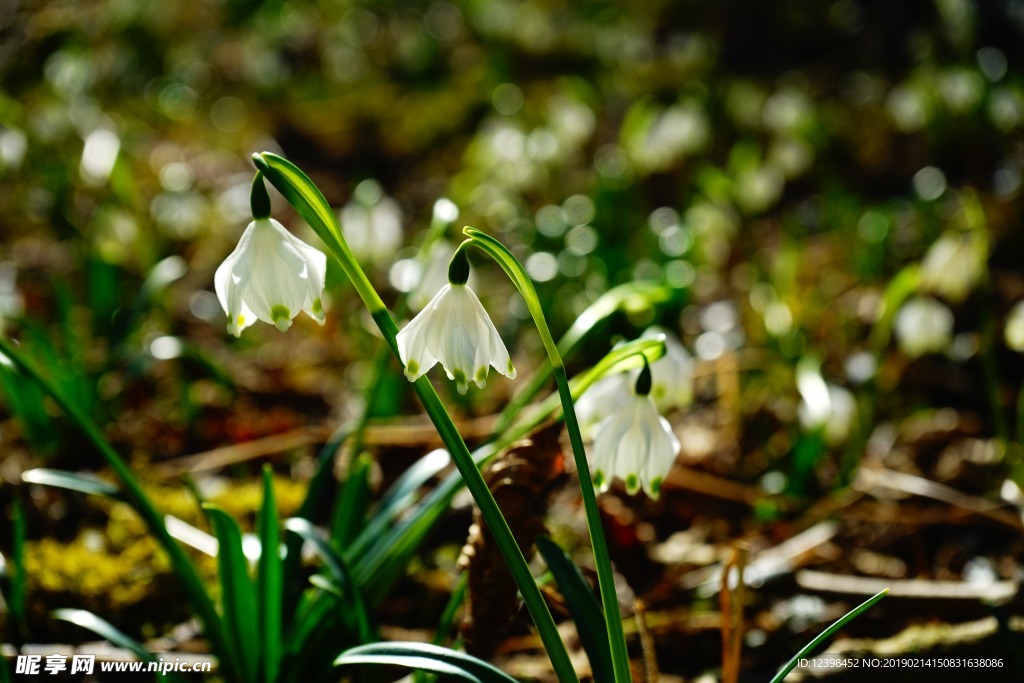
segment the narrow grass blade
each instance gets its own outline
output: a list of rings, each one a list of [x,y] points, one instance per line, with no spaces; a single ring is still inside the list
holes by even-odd
[[[283,580],[280,550],[280,537],[278,515],[273,486],[272,469],[266,465],[263,470],[263,504],[258,516],[257,529],[261,544],[261,552],[258,567],[258,590],[262,647],[262,672],[264,683],[273,683],[277,678],[281,657]]]
[[[834,633],[885,597],[890,590],[887,588],[870,598],[846,614],[831,625],[792,657],[787,663],[772,679],[770,683],[781,683],[796,666],[799,660],[812,652]]]
[[[291,518],[285,522],[286,528],[298,534],[311,544],[312,548],[325,564],[331,576],[346,596],[345,607],[345,615],[354,620],[353,624],[361,642],[372,642],[375,638],[361,593],[353,581],[345,561],[319,533],[309,521],[299,518]]]
[[[371,457],[364,453],[352,459],[347,478],[342,485],[332,514],[331,527],[331,542],[336,549],[344,550],[366,525],[366,516],[370,505],[371,493],[369,477],[373,461]]]
[[[412,642],[383,642],[349,649],[336,659],[335,664],[341,666],[348,664],[368,663],[391,664],[441,673],[445,672],[405,663],[403,661],[422,660],[438,663],[455,668],[481,683],[516,683],[515,679],[487,662],[462,652],[426,643]]]
[[[72,623],[94,633],[110,642],[116,646],[130,651],[138,657],[140,661],[158,663],[158,658],[147,650],[143,645],[118,629],[107,621],[89,611],[77,609],[58,609],[51,613],[54,618]],[[158,674],[158,679],[175,681],[179,683],[188,680],[176,673]]]
[[[346,423],[339,427],[321,449],[317,459],[316,469],[307,489],[306,494],[295,516],[316,523],[325,515],[337,485],[333,471],[334,457],[338,450],[352,432],[352,424]],[[296,610],[305,587],[301,563],[301,552],[302,540],[300,536],[286,530],[284,535],[285,543],[285,557],[283,563],[283,591],[282,622],[289,625],[295,616]]]
[[[89,611],[77,609],[57,609],[50,614],[56,619],[69,622],[86,629],[109,641],[118,647],[129,650],[135,654],[141,661],[152,662],[157,661],[156,657],[145,649],[139,642],[127,635],[105,620]]]
[[[419,489],[452,462],[446,451],[438,449],[421,458],[403,473],[382,497],[375,512],[369,520],[365,528],[346,549],[345,553],[348,558],[362,558],[368,553],[371,546],[379,542],[386,534],[387,530],[393,527],[394,519],[400,514],[408,512]]]
[[[254,588],[248,573],[248,563],[243,551],[241,533],[237,523],[223,510],[209,504],[204,507],[218,540],[218,570],[220,582],[223,620],[231,646],[232,661],[236,677],[248,682],[257,680],[257,664],[261,648]]]
[[[335,665],[340,667],[358,665],[369,665],[399,667],[432,673],[472,683],[484,683],[481,679],[458,667],[427,657],[403,656],[361,655],[343,656],[335,660]]]
[[[61,470],[39,468],[26,471],[22,474],[23,482],[66,489],[91,495],[96,495],[114,498],[121,498],[121,492],[119,488],[109,482],[92,475]]]
[[[611,683],[614,679],[614,671],[604,621],[598,601],[582,573],[561,547],[548,538],[540,537],[535,542],[561,591],[579,634],[581,642],[590,662],[595,681],[599,683]]]

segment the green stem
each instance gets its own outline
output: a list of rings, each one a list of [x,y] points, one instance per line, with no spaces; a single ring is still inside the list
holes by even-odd
[[[414,383],[414,388],[424,408],[450,453],[507,563],[549,656],[558,679],[564,683],[574,683],[578,679],[550,612],[535,582],[524,557],[481,474],[477,468],[464,441],[427,378],[422,377]],[[269,153],[254,155],[254,161],[267,178],[286,198],[321,238],[350,279],[395,356],[399,357],[397,342],[398,327],[347,246],[336,218],[325,198],[303,172],[285,159]]]
[[[536,291],[525,269],[503,244],[475,228],[465,227],[464,231],[471,243],[491,256],[507,273],[523,296],[546,349],[552,366],[574,457],[597,569],[600,595],[606,623],[608,641],[611,652],[615,682],[620,683],[632,681],[624,632],[614,582],[614,578],[588,462],[584,448],[566,372],[556,344],[547,325]]]
[[[219,653],[229,653],[216,610],[194,566],[174,539],[168,533],[162,517],[148,498],[128,465],[105,439],[94,422],[51,381],[32,361],[25,357],[6,339],[0,336],[0,352],[31,377],[48,393],[82,432],[124,485],[124,496],[168,554],[176,575],[182,580],[203,625],[213,651]],[[241,672],[232,672],[231,678]]]

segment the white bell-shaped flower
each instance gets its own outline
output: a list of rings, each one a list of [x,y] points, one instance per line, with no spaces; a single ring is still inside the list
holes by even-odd
[[[655,339],[662,336],[665,346],[665,354],[651,364],[652,379],[653,381],[651,395],[660,411],[664,412],[671,409],[686,407],[692,402],[695,365],[693,358],[676,336],[664,328],[653,326],[646,329],[640,337],[644,339]]]
[[[630,392],[630,382],[627,374],[618,373],[603,377],[590,386],[574,403],[574,407],[582,438],[586,441],[591,441],[598,425],[615,411],[622,397]]]
[[[228,317],[227,329],[233,335],[240,336],[242,330],[260,320],[274,325],[283,331],[289,328],[294,317],[301,311],[305,311],[319,323],[323,325],[324,315],[321,299],[325,283],[326,258],[323,253],[294,236],[274,218],[264,217],[252,221],[244,232],[237,246],[216,271],[215,287],[218,298]]]
[[[454,380],[460,393],[466,392],[470,380],[484,388],[490,366],[512,380],[517,376],[508,352],[491,320],[473,290],[466,284],[449,283],[442,288],[425,307],[397,336],[400,357],[405,367],[405,374],[410,381],[415,381],[437,363],[441,363],[449,379]]]
[[[637,381],[636,393],[620,403],[618,408],[597,427],[593,444],[594,484],[600,492],[608,489],[612,479],[618,478],[624,481],[627,493],[633,495],[642,488],[651,498],[657,499],[664,479],[679,453],[680,445],[667,420],[659,415],[656,405],[650,395],[650,370],[645,367]]]
[[[964,300],[980,279],[984,272],[986,256],[983,239],[976,232],[957,233],[950,231],[940,236],[929,248],[921,264],[921,285],[924,290],[936,293],[953,303],[958,303]]]
[[[953,313],[948,307],[937,300],[929,297],[915,297],[906,302],[898,311],[894,325],[895,336],[902,352],[913,359],[926,354],[944,352],[952,341],[954,322]]]

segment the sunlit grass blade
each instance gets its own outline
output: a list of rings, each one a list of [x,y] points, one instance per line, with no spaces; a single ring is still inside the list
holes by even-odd
[[[27,483],[47,486],[69,490],[91,495],[96,495],[118,499],[122,499],[121,490],[111,483],[93,475],[62,470],[39,468],[26,471],[22,474],[22,480]]]
[[[450,458],[445,450],[438,449],[421,458],[404,472],[387,491],[382,497],[374,513],[363,530],[346,549],[346,556],[350,558],[363,558],[367,553],[369,548],[380,540],[388,529],[392,528],[395,518],[400,514],[407,513],[419,489],[451,463]]]
[[[354,655],[340,657],[335,661],[335,665],[341,667],[347,666],[362,665],[399,667],[436,674],[442,676],[471,683],[484,683],[481,679],[461,668],[427,657],[413,656]]]
[[[330,574],[345,596],[345,616],[351,619],[361,642],[372,642],[375,638],[363,598],[352,578],[344,559],[338,554],[309,521],[299,518],[291,518],[285,522],[286,528],[298,534],[310,544],[316,554],[324,563]]]
[[[69,622],[88,630],[107,640],[116,646],[130,651],[138,657],[141,661],[149,663],[158,663],[158,658],[147,650],[142,644],[124,633],[107,621],[89,611],[78,609],[57,609],[50,614],[56,619]],[[160,673],[157,677],[165,680],[180,681],[186,680],[176,673],[166,674]]]
[[[888,594],[890,589],[886,588],[859,605],[832,624],[793,656],[781,670],[772,678],[771,683],[781,683],[796,666],[800,659],[807,656],[839,629],[870,608]]]
[[[261,548],[257,579],[262,647],[262,672],[264,683],[273,683],[277,678],[281,657],[283,578],[280,551],[280,535],[277,508],[273,485],[272,470],[268,464],[263,470],[263,504],[258,514],[257,527]]]
[[[458,670],[469,676],[468,680],[475,680],[484,683],[515,683],[515,679],[492,665],[468,654],[434,645],[416,642],[383,642],[350,649],[341,654],[335,661],[336,665],[370,664],[393,665],[419,669],[441,674],[452,674],[452,672],[422,666],[423,662],[439,663]]]
[[[599,683],[609,683],[614,680],[614,673],[609,646],[604,627],[604,621],[598,601],[582,573],[561,547],[548,538],[541,537],[536,540],[536,544],[560,589],[577,629],[581,643],[590,661],[595,681]]]
[[[223,621],[231,643],[233,677],[247,682],[257,680],[257,664],[261,649],[254,587],[248,573],[248,563],[243,551],[241,533],[237,523],[223,510],[208,504],[204,508],[218,540],[218,572],[220,581]]]

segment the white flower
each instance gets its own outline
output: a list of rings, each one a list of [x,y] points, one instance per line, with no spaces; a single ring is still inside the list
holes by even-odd
[[[349,247],[357,258],[377,264],[392,260],[403,242],[402,221],[403,217],[401,208],[397,201],[385,195],[379,184],[373,180],[366,180],[359,184],[354,192],[354,198],[340,210],[340,219]]]
[[[954,320],[952,311],[936,299],[925,297],[915,297],[904,304],[897,313],[894,327],[897,341],[904,354],[914,358],[930,353],[938,353],[946,350],[951,342]]]
[[[1016,304],[1009,314],[1007,318],[1004,331],[1004,335],[1007,346],[1011,349],[1020,352],[1024,352],[1024,300]]]
[[[631,390],[629,378],[626,374],[618,373],[603,377],[588,388],[579,399],[574,402],[574,407],[582,438],[587,441],[592,440],[596,427],[613,412],[623,396],[628,395]]]
[[[619,478],[625,482],[626,490],[631,496],[643,488],[652,499],[658,498],[663,480],[679,453],[680,443],[672,431],[668,422],[659,415],[653,400],[649,395],[635,394],[625,399],[618,409],[598,426],[593,444],[594,482],[599,491],[607,490],[612,479]]]
[[[824,429],[824,436],[830,445],[839,445],[847,439],[856,417],[856,400],[852,393],[843,387],[825,382],[820,373],[820,366],[814,362],[802,361],[797,366],[797,386],[802,398],[798,408],[798,416],[803,427],[808,430]]]
[[[692,400],[693,391],[694,361],[677,337],[665,329],[657,326],[652,326],[643,332],[641,339],[652,339],[664,336],[665,354],[650,365],[653,381],[651,395],[660,411],[664,412],[676,408],[688,406]]]
[[[400,357],[405,367],[405,375],[413,382],[440,361],[448,377],[456,382],[460,393],[465,393],[470,379],[483,388],[490,367],[513,380],[517,376],[508,353],[497,331],[476,295],[467,284],[448,284],[443,287],[426,306],[397,336]]]
[[[958,303],[964,300],[976,284],[984,272],[986,255],[982,238],[973,232],[958,234],[954,232],[946,232],[933,243],[921,263],[921,284],[924,291],[934,292],[954,303]]]
[[[292,319],[301,311],[305,311],[319,323],[323,325],[324,315],[321,300],[325,282],[326,258],[323,253],[294,236],[277,221],[271,218],[260,218],[251,222],[244,232],[237,246],[216,271],[215,286],[218,298],[228,317],[227,330],[236,336],[258,319],[276,325],[282,332],[290,327]]]

